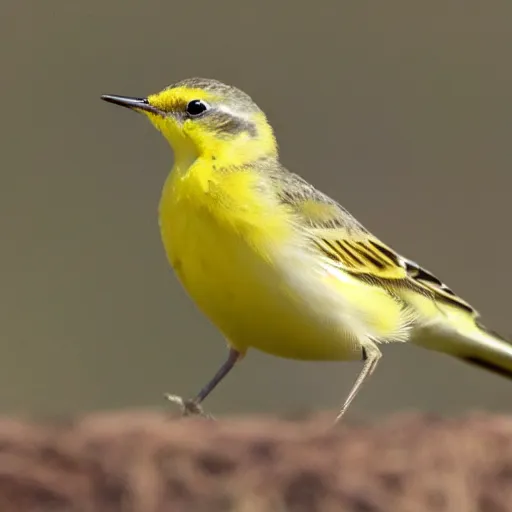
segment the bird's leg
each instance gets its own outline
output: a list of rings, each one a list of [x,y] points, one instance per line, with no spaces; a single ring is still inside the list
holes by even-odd
[[[170,401],[179,404],[183,416],[188,416],[197,415],[212,419],[214,418],[207,413],[205,413],[200,405],[203,401],[230,371],[242,356],[242,354],[234,349],[230,349],[226,360],[219,369],[214,376],[200,391],[195,398],[186,400],[179,396],[170,394],[166,394],[166,398]]]
[[[361,387],[364,382],[374,371],[382,355],[376,344],[372,343],[363,347],[363,355],[364,365],[343,405],[335,420],[335,423],[339,422],[342,417],[361,388]]]

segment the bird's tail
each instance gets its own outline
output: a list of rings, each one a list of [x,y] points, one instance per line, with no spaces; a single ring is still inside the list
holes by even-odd
[[[469,339],[469,343],[466,351],[456,354],[459,358],[467,362],[489,370],[506,377],[512,380],[512,342],[504,338],[497,333],[492,331],[481,325],[476,324],[477,330]]]
[[[414,338],[415,342],[427,348],[446,353],[467,362],[484,368],[512,379],[512,341],[508,340],[483,326],[476,315],[470,315],[464,311],[458,311],[451,308],[443,311],[444,315],[442,320],[423,327]]]

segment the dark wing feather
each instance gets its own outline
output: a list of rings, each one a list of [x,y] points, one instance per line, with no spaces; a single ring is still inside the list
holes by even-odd
[[[475,315],[474,310],[469,304],[459,297],[437,277],[414,262],[403,257],[376,238],[357,221],[347,210],[330,198],[317,190],[297,175],[287,173],[284,182],[282,176],[276,182],[280,187],[280,200],[290,207],[299,220],[299,225],[305,227],[313,245],[324,255],[347,272],[364,280],[390,289],[409,288],[438,300],[450,303]]]

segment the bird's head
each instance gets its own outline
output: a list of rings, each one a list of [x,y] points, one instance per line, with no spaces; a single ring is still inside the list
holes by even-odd
[[[211,79],[193,78],[178,82],[157,93],[141,98],[112,95],[102,95],[103,100],[132,109],[146,115],[157,129],[161,132],[171,145],[175,154],[176,161],[185,163],[200,157],[213,157],[229,160],[233,166],[238,162],[246,162],[267,156],[277,156],[277,147],[273,132],[264,114],[248,95],[236,88]]]

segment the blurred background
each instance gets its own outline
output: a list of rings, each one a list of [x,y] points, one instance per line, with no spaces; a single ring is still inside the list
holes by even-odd
[[[167,407],[162,398],[165,391],[191,396],[210,378],[226,355],[222,336],[202,317],[180,287],[165,260],[157,224],[158,195],[173,158],[167,144],[143,117],[100,101],[101,93],[144,96],[184,77],[201,76],[216,78],[246,90],[267,113],[277,132],[284,163],[341,202],[383,240],[438,275],[482,312],[486,325],[511,334],[510,212],[512,91],[510,2],[409,2],[405,0],[289,2],[114,0],[23,2],[7,0],[0,9],[2,80],[0,219],[2,246],[0,253],[0,411],[4,413],[40,412],[49,414],[124,407]],[[382,364],[351,409],[353,417],[410,409],[454,413],[472,409],[512,411],[512,382],[415,346],[385,346]],[[339,406],[361,367],[356,363],[310,363],[279,360],[253,351],[208,400],[207,408],[213,412],[288,411]]]

